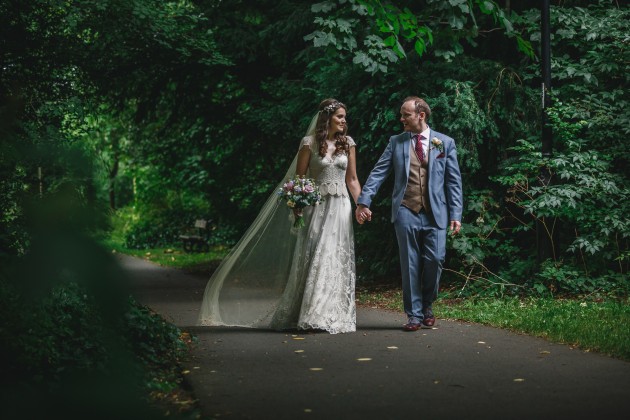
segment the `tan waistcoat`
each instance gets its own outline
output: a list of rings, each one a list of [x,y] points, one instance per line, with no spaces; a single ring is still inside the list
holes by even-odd
[[[418,214],[423,208],[427,213],[431,212],[428,194],[428,162],[427,158],[421,163],[414,150],[413,142],[410,142],[410,167],[408,183],[403,197],[402,204]]]

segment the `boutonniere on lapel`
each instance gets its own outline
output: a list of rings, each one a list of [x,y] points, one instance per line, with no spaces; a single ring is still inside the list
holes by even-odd
[[[433,137],[431,141],[432,145],[431,149],[435,149],[439,151],[441,153],[436,157],[438,158],[442,158],[445,156],[444,153],[444,145],[442,141],[438,138],[437,137]]]

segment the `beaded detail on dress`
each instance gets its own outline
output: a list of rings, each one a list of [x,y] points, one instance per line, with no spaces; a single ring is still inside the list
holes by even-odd
[[[345,174],[348,164],[348,156],[344,154],[336,155],[331,158],[326,156],[322,158],[319,154],[315,152],[318,148],[313,146],[314,139],[311,135],[302,139],[302,146],[308,146],[313,151],[309,165],[310,176],[317,181],[322,198],[329,195],[336,196],[350,197],[349,195],[345,180]],[[347,136],[349,147],[356,146],[352,138]]]
[[[329,195],[338,196],[350,197],[345,183],[332,182],[334,183],[329,183],[319,184],[319,188],[322,197]]]

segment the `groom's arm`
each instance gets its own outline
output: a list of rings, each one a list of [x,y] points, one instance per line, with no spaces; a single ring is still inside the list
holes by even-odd
[[[461,222],[463,210],[463,196],[462,179],[457,157],[457,150],[455,142],[451,139],[448,150],[447,149],[445,172],[445,190],[448,209],[449,221],[454,221]]]
[[[361,194],[357,202],[358,206],[370,207],[372,200],[387,177],[391,172],[393,165],[393,153],[392,140],[391,138],[385,150],[375,165],[363,187]]]

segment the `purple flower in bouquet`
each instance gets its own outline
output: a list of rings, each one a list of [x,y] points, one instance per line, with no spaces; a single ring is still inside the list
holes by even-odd
[[[287,181],[278,191],[279,199],[285,200],[288,207],[293,209],[295,217],[294,227],[299,228],[305,226],[303,215],[303,209],[308,206],[317,205],[322,201],[321,195],[318,188],[312,179],[297,176],[296,178]]]

